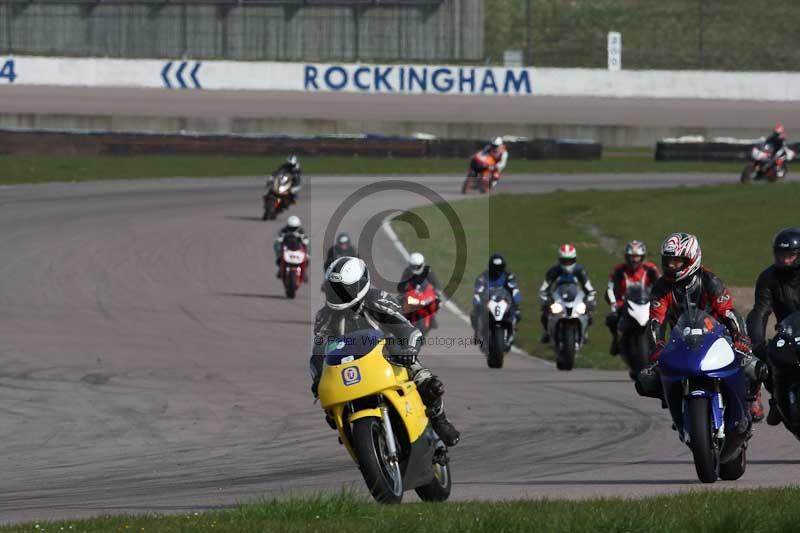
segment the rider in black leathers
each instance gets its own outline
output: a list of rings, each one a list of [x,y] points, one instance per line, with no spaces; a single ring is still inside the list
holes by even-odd
[[[800,238],[800,227],[782,229],[775,237],[773,242],[774,264],[762,271],[757,281],[755,291],[755,305],[747,317],[747,328],[751,336],[754,354],[763,361],[767,360],[766,354],[767,350],[766,325],[770,313],[774,313],[777,321],[781,321],[790,314],[800,310]],[[767,420],[768,425],[778,425],[781,420],[780,412],[775,406],[775,401],[772,397],[769,401],[770,408]],[[771,393],[771,384],[768,379],[766,384]]]
[[[418,357],[422,341],[422,334],[402,315],[402,308],[395,298],[382,290],[370,287],[369,272],[363,260],[351,257],[343,257],[334,261],[327,270],[325,283],[326,305],[317,312],[314,327],[314,343],[310,364],[312,380],[312,393],[316,396],[324,359],[326,344],[350,332],[362,329],[378,329],[395,341],[387,345],[392,351],[387,355],[392,363],[407,367],[425,405],[433,428],[447,446],[454,446],[460,439],[460,433],[447,418],[443,406],[444,384],[418,361]]]
[[[285,163],[284,163],[273,172],[267,181],[266,186],[268,188],[272,186],[272,182],[274,178],[282,173],[289,175],[292,179],[292,183],[290,191],[291,200],[292,204],[296,201],[297,195],[302,186],[301,170],[299,162],[296,156],[292,154],[287,159]]]
[[[352,244],[350,236],[346,233],[338,233],[335,244],[330,247],[327,252],[325,261],[323,271],[327,270],[331,263],[336,259],[347,256],[352,257],[358,257],[357,250]]]

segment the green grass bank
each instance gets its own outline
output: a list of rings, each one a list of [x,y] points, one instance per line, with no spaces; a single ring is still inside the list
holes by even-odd
[[[545,194],[511,195],[501,194],[485,198],[475,198],[451,204],[463,226],[468,242],[464,278],[453,295],[455,302],[466,311],[471,305],[473,279],[485,269],[489,254],[497,250],[505,255],[511,270],[517,274],[523,295],[523,318],[517,342],[529,353],[552,359],[552,349],[538,342],[541,333],[538,290],[547,268],[556,262],[556,250],[559,243],[572,242],[577,246],[579,261],[586,266],[599,295],[605,291],[611,267],[622,260],[623,245],[630,239],[641,239],[648,245],[649,258],[658,262],[658,247],[665,236],[674,231],[686,231],[698,235],[702,247],[703,263],[717,273],[730,287],[751,287],[762,269],[771,262],[771,241],[777,230],[783,227],[797,225],[797,205],[800,200],[800,183],[782,183],[777,186],[749,187],[734,184],[730,185],[650,190],[556,192]],[[435,205],[414,210],[425,222],[430,232],[429,238],[419,238],[409,224],[397,219],[393,226],[410,251],[421,251],[445,284],[456,266],[456,245],[450,225]],[[623,367],[621,360],[608,354],[609,336],[603,318],[610,308],[601,300],[590,334],[590,341],[578,357],[577,366],[614,369]]]
[[[264,175],[274,170],[284,161],[283,157],[225,156],[100,156],[44,157],[6,156],[0,156],[0,185],[6,184],[170,177],[212,177]],[[626,149],[622,150],[607,150],[603,158],[597,161],[532,161],[511,159],[506,172],[516,174],[567,173],[584,173],[717,172],[729,173],[735,180],[740,171],[740,163],[655,162],[651,150]],[[354,157],[302,157],[301,162],[305,175],[407,175],[446,174],[463,175],[467,167],[467,159],[362,158]]]
[[[800,508],[796,505],[800,488],[786,488],[738,491],[703,491],[637,500],[607,499],[580,502],[557,500],[498,502],[455,502],[440,504],[417,503],[386,507],[350,495],[305,499],[294,499],[245,505],[226,510],[165,516],[113,516],[95,519],[30,523],[0,527],[0,531],[15,532],[158,532],[162,533],[193,532],[343,532],[354,533],[428,531],[445,533],[570,532],[621,532],[678,533],[701,531],[709,533],[730,533],[740,531],[768,531],[776,533],[796,531],[800,516]]]

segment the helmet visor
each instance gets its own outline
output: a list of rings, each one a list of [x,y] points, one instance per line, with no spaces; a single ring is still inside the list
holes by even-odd
[[[575,264],[576,262],[576,258],[559,258],[559,263],[564,266],[570,266]]]
[[[644,256],[642,255],[627,255],[626,257],[628,264],[634,267],[636,267],[642,264],[644,260]]]
[[[798,252],[793,250],[786,250],[784,251],[777,251],[774,253],[775,263],[778,267],[789,267],[793,266],[797,263],[798,257]]]

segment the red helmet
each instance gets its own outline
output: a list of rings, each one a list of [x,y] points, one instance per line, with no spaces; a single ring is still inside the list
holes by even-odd
[[[779,123],[777,123],[774,128],[773,132],[778,135],[779,138],[785,140],[786,136],[785,134],[785,130],[783,125]]]
[[[624,253],[625,259],[628,265],[635,269],[642,267],[647,251],[646,246],[642,241],[632,240],[626,244]],[[633,259],[638,257],[638,260]]]
[[[688,278],[699,270],[701,263],[701,250],[698,239],[693,235],[686,233],[673,233],[666,238],[661,245],[662,267],[664,271],[664,276],[667,281],[674,282],[679,282]]]
[[[569,272],[571,272],[576,262],[577,256],[576,247],[572,244],[569,243],[559,246],[557,255],[559,262],[563,268]]]

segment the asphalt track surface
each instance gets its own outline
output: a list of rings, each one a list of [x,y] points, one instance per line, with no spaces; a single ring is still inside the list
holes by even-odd
[[[351,93],[307,93],[296,91],[201,91],[153,89],[95,88],[75,88],[13,85],[0,87],[0,113],[14,114],[159,117],[272,119],[276,118],[348,121],[390,121],[509,124],[548,124],[597,126],[601,125],[720,128],[769,128],[780,121],[790,130],[800,129],[800,107],[780,102],[733,101],[690,99],[596,98],[536,96],[529,97],[467,96],[374,95]]]
[[[260,222],[260,178],[163,180],[0,187],[0,396],[0,465],[0,522],[127,512],[179,512],[204,509],[267,497],[335,491],[345,486],[365,494],[361,477],[310,398],[307,365],[313,314],[320,302],[321,239],[334,211],[354,191],[362,200],[342,218],[341,229],[360,235],[395,210],[429,201],[400,189],[396,180],[347,177],[311,178],[295,211],[311,224],[314,278],[293,302],[285,299],[275,273],[270,242],[282,221]],[[703,488],[696,479],[689,450],[679,442],[658,402],[637,397],[625,373],[582,370],[561,373],[541,360],[510,353],[502,370],[488,370],[481,354],[471,347],[426,346],[422,360],[447,383],[447,411],[463,433],[462,443],[452,449],[453,499],[633,497]],[[787,431],[761,424],[749,449],[749,470],[739,482],[718,482],[713,489],[794,484],[800,475],[798,444]],[[728,181],[736,176],[652,175],[509,176],[500,184],[504,191],[626,187]],[[371,248],[375,272],[396,279],[402,266],[399,253],[378,229]],[[453,313],[442,311],[437,339],[469,339],[469,327]],[[460,178],[426,178],[423,183],[446,199],[459,199]],[[388,189],[366,197],[365,186]]]

